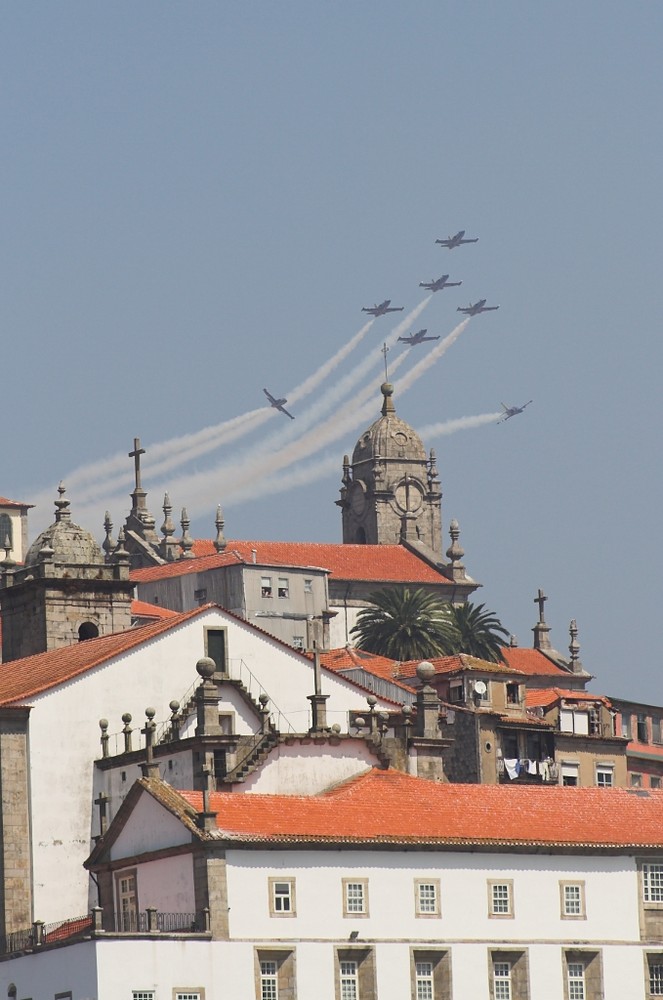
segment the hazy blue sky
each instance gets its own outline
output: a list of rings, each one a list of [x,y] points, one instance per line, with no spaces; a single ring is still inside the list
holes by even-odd
[[[554,644],[566,651],[569,619],[577,617],[582,660],[601,690],[662,703],[660,640],[662,466],[660,453],[662,336],[663,8],[660,4],[557,0],[556,4],[371,0],[361,2],[77,2],[0,3],[2,270],[4,495],[41,505],[33,514],[31,536],[50,519],[57,480],[70,481],[73,515],[94,512],[77,501],[75,470],[129,450],[136,434],[148,450],[144,482],[159,526],[164,483],[171,486],[175,511],[186,503],[197,535],[212,535],[215,502],[224,504],[228,537],[340,541],[338,494],[342,454],[353,450],[357,428],[320,448],[320,457],[337,456],[338,469],[294,489],[275,492],[260,467],[259,445],[305,429],[307,407],[375,351],[375,417],[379,406],[379,348],[395,323],[380,318],[336,371],[294,409],[300,423],[277,415],[250,435],[160,476],[150,474],[150,447],[262,407],[262,386],[287,396],[361,329],[361,307],[389,297],[409,311],[424,300],[417,283],[447,272],[464,286],[436,294],[415,325],[444,336],[457,324],[456,306],[485,296],[501,310],[474,319],[447,353],[396,404],[399,414],[417,428],[534,399],[524,415],[499,426],[492,424],[434,440],[444,493],[443,519],[458,518],[468,571],[485,585],[479,596],[529,646],[536,588],[546,589]],[[254,502],[231,502],[234,461],[252,447]],[[99,510],[109,505],[117,528],[129,505],[128,488],[110,479]],[[433,243],[463,227],[481,242],[450,252]],[[335,406],[340,421],[367,385],[367,378]],[[212,502],[208,478],[218,464],[219,472]],[[289,470],[308,469],[316,456],[307,456]],[[103,537],[96,508],[90,528]]]

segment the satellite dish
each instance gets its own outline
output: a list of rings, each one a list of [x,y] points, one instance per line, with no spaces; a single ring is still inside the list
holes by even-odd
[[[487,687],[485,682],[481,680],[477,680],[474,685],[474,691],[480,695],[484,695],[487,691]]]

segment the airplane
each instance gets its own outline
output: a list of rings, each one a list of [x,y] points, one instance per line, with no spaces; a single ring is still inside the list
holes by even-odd
[[[457,307],[457,311],[464,313],[469,316],[473,316],[486,311],[493,311],[499,309],[499,306],[489,307],[485,305],[487,299],[481,299],[465,308],[461,307]]]
[[[440,340],[440,336],[425,336],[427,329],[424,329],[405,337],[399,335],[398,340],[404,342],[412,346],[428,341]]]
[[[285,398],[276,398],[265,388],[262,388],[272,407],[280,411],[291,419],[296,419],[293,415],[286,410],[284,405],[288,400]]]
[[[404,307],[390,307],[391,300],[384,300],[382,303],[373,307],[362,307],[362,311],[369,313],[375,317],[379,317],[391,312],[404,311]]]
[[[534,400],[530,400],[520,407],[514,406],[509,407],[502,403],[501,404],[503,412],[501,419],[496,422],[498,423],[504,422],[514,416],[522,413],[524,409]]]
[[[431,282],[420,282],[419,286],[427,289],[433,292],[444,289],[446,287],[454,287],[462,285],[462,281],[456,282],[452,282],[448,281],[449,275],[447,274],[437,279],[432,279]]]
[[[454,249],[462,244],[473,243],[478,242],[478,238],[471,238],[465,239],[465,231],[462,230],[444,240],[438,239],[434,242],[450,249]]]

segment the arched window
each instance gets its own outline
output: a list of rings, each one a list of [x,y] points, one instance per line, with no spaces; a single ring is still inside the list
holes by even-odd
[[[366,544],[366,533],[364,527],[358,527],[356,534],[356,544]]]
[[[85,641],[99,636],[99,630],[97,625],[92,622],[83,622],[78,630],[79,641]]]
[[[7,547],[7,539],[10,548],[13,548],[13,543],[12,522],[10,516],[3,512],[0,516],[0,549]]]

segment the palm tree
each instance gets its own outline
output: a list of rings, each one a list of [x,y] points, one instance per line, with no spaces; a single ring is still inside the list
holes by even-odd
[[[510,635],[493,612],[484,610],[485,604],[476,605],[467,604],[451,607],[451,615],[456,634],[455,642],[456,646],[455,652],[460,652],[493,662],[503,661],[502,647],[504,639]]]
[[[421,589],[391,589],[385,588],[370,594],[371,607],[364,608],[359,612],[356,624],[351,631],[359,648],[398,660],[422,659],[446,655],[454,651],[454,641],[457,630],[450,614],[450,605],[440,601],[436,596]]]

